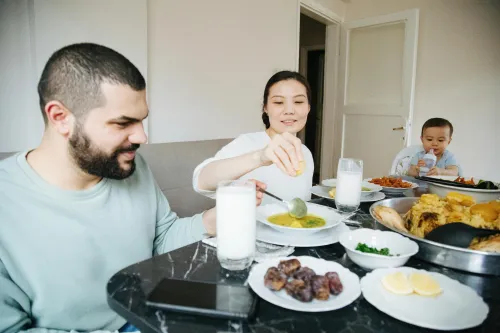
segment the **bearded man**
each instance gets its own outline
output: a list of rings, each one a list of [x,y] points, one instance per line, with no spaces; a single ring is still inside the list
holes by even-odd
[[[111,276],[124,267],[202,239],[205,233],[213,234],[215,230],[215,208],[189,218],[179,218],[170,208],[145,161],[137,152],[138,147],[147,141],[142,122],[148,115],[145,80],[137,68],[121,54],[104,46],[88,43],[68,45],[55,52],[45,66],[38,85],[38,91],[45,127],[41,143],[37,148],[20,153],[0,162],[0,332],[60,333],[70,331],[119,330],[127,322],[109,308],[106,301],[105,285]]]

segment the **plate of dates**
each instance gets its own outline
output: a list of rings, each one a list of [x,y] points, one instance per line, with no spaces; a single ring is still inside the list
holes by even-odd
[[[259,263],[252,267],[248,278],[248,282],[253,291],[263,299],[275,305],[295,311],[314,312],[332,311],[349,305],[361,295],[360,280],[358,276],[343,266],[335,262],[308,256],[273,258]]]

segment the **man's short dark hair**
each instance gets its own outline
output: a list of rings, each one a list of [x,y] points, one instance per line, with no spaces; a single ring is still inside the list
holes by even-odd
[[[49,101],[56,100],[60,102],[77,117],[84,115],[88,111],[101,105],[105,102],[102,95],[101,88],[101,83],[122,84],[127,85],[136,91],[144,90],[146,86],[144,78],[136,66],[121,54],[107,47],[91,43],[79,43],[66,46],[53,53],[44,67],[38,86],[39,101],[45,124],[48,120],[44,110],[45,106]]]
[[[422,127],[421,136],[423,136],[424,130],[431,127],[449,127],[450,129],[450,137],[452,136],[453,132],[453,125],[447,120],[443,118],[431,118],[424,123]]]

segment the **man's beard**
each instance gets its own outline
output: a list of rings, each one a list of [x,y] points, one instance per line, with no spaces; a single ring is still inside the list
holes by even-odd
[[[76,163],[81,170],[91,175],[118,180],[124,179],[132,175],[135,170],[135,160],[129,161],[130,167],[129,169],[123,169],[120,165],[118,158],[121,153],[128,152],[132,152],[138,149],[141,145],[137,144],[133,144],[124,148],[119,148],[110,154],[105,153],[97,147],[83,131],[82,129],[77,126],[75,133],[69,138],[69,147],[70,153]]]

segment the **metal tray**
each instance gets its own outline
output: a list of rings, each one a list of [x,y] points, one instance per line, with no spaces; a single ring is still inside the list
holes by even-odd
[[[419,251],[415,256],[420,259],[442,266],[474,273],[500,276],[500,254],[474,250],[446,245],[418,237],[408,233],[404,233],[392,228],[386,226],[374,216],[373,209],[377,206],[384,206],[394,208],[399,214],[404,214],[410,210],[414,203],[421,198],[416,197],[407,197],[403,198],[396,198],[381,200],[371,205],[369,210],[372,217],[379,223],[375,224],[377,229],[394,231],[403,235],[417,242],[419,246]]]

